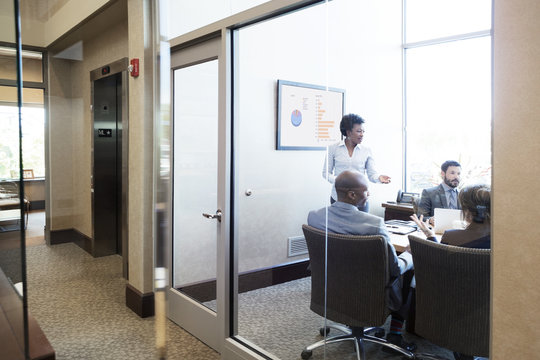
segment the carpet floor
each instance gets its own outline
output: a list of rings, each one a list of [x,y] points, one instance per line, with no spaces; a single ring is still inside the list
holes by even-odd
[[[156,359],[154,318],[142,319],[125,306],[125,281],[122,277],[122,258],[116,255],[94,258],[77,246],[71,243],[49,246],[44,245],[41,236],[43,214],[35,214],[30,220],[29,233],[32,243],[27,242],[28,301],[30,312],[40,325],[56,352],[57,359]],[[301,359],[300,354],[305,346],[322,339],[318,332],[324,320],[309,309],[310,293],[310,278],[306,278],[240,294],[238,308],[239,315],[238,334],[249,342],[282,360],[292,360]],[[172,322],[168,320],[167,349],[167,359],[178,359],[211,360],[220,358],[219,354]],[[345,342],[314,350],[312,359],[356,359],[352,342]],[[418,352],[435,354],[444,359],[453,359],[452,354],[412,334],[405,334],[405,338],[418,344]],[[382,352],[379,345],[366,344],[366,355],[368,359],[399,359],[400,356]],[[9,255],[18,249],[9,246],[0,254]],[[215,300],[204,304],[215,310]],[[389,320],[383,326],[388,332]]]
[[[154,317],[142,319],[125,306],[125,281],[122,277],[122,258],[116,255],[94,258],[77,246],[71,243],[50,246],[40,245],[27,248],[28,298],[29,311],[38,322],[56,352],[56,359],[93,359],[97,360],[116,359],[156,359]],[[167,359],[191,359],[212,360],[219,359],[219,354],[169,320],[167,331]]]

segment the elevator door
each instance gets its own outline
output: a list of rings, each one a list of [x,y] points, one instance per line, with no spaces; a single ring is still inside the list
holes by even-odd
[[[119,73],[94,81],[94,160],[93,189],[94,187],[93,201],[94,235],[92,256],[104,256],[114,254],[122,254],[122,205],[121,191],[122,181],[122,133],[121,128],[122,124],[121,103],[122,75]]]

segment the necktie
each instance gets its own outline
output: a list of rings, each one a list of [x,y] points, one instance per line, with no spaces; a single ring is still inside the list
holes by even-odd
[[[455,189],[451,189],[453,190],[448,190],[450,191],[449,202],[449,208],[452,209],[457,209],[456,193]]]

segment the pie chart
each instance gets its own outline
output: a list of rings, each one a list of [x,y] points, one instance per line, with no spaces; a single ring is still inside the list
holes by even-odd
[[[294,110],[291,114],[291,122],[293,126],[297,127],[301,124],[302,120],[302,113],[298,110]]]

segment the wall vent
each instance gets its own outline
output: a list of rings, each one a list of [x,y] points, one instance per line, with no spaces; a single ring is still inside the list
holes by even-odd
[[[292,237],[288,237],[288,257],[295,257],[293,256],[303,255],[308,253],[307,246],[304,236],[296,236]]]

